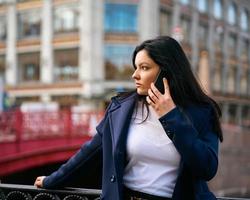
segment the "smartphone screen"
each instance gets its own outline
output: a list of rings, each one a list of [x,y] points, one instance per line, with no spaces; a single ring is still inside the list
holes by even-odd
[[[160,72],[158,74],[156,79],[154,83],[157,89],[163,94],[164,94],[165,90],[164,92],[164,87],[163,78],[165,77],[164,73],[165,75],[164,71],[160,70]]]

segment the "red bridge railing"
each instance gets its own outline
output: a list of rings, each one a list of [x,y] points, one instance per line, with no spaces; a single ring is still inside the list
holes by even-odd
[[[60,162],[65,160],[71,156],[82,144],[90,139],[95,133],[95,127],[101,119],[103,115],[103,111],[93,112],[72,112],[68,110],[63,110],[55,112],[22,112],[19,110],[8,112],[0,113],[0,177],[5,176],[11,173],[54,162]]]
[[[87,135],[91,136],[94,132],[95,127],[102,117],[103,113],[102,111],[96,112],[72,112],[68,110],[64,110],[55,112],[21,112],[20,110],[11,111],[0,113],[0,144],[6,142],[14,142],[18,140],[24,141],[26,140],[59,137],[72,136],[70,137]]]

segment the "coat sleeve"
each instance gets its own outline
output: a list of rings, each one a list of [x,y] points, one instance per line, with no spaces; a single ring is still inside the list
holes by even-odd
[[[202,123],[204,124],[199,132],[198,132],[193,123],[180,108],[176,107],[168,113],[159,119],[164,129],[169,137],[173,142],[177,150],[180,154],[181,158],[184,163],[190,170],[193,176],[197,178],[202,179],[207,181],[213,178],[217,172],[218,164],[218,138],[217,134],[213,130],[213,117],[211,109],[202,114],[205,119]]]
[[[102,152],[102,144],[101,140],[102,140],[101,136],[97,133],[90,141],[81,146],[80,150],[74,155],[64,164],[56,171],[54,172],[50,175],[45,178],[43,182],[43,187],[46,188],[52,188],[64,186],[65,183],[72,178],[72,175],[75,175],[75,171],[83,167],[83,165],[92,160],[93,162],[93,158],[97,156]]]
[[[103,161],[99,159],[102,157],[102,137],[104,130],[104,123],[105,125],[107,118],[108,110],[111,106],[111,104],[110,104],[107,109],[106,113],[104,117],[97,127],[97,132],[93,138],[88,142],[82,145],[80,149],[64,164],[56,171],[54,172],[50,175],[45,178],[43,182],[43,187],[46,188],[51,188],[60,187],[62,186],[77,173],[75,173],[79,168],[84,169],[85,169],[84,166],[92,166],[90,165],[86,165],[91,163],[92,162],[101,162]],[[86,169],[87,172],[90,169]]]

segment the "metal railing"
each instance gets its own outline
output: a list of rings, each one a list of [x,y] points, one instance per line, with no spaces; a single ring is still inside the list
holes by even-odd
[[[218,197],[217,200],[250,200],[249,198],[237,198],[223,197]]]
[[[21,112],[20,109],[17,109],[12,111],[8,111],[0,113],[0,143],[18,142],[30,140],[40,140],[48,137],[52,138],[68,136],[72,137],[77,136],[90,135],[95,133],[95,128],[96,126],[103,116],[103,111],[89,112],[80,112],[68,110],[49,111],[27,112]]]
[[[0,200],[100,200],[101,190],[93,189],[72,188],[54,189],[52,190],[36,188],[35,186],[22,185],[10,184],[0,184]],[[242,198],[217,197],[219,198],[216,199],[221,200],[250,200],[250,199]]]
[[[91,189],[70,188],[58,189],[51,190],[45,189],[36,188],[35,186],[22,185],[10,184],[0,184],[0,200],[100,200],[101,190]]]

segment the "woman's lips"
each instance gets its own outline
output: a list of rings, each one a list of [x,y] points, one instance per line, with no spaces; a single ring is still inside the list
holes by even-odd
[[[135,84],[137,88],[141,86],[141,84],[139,83],[135,83]]]

